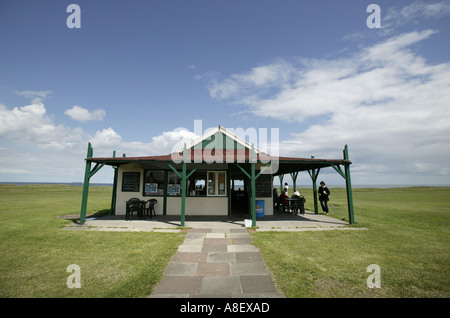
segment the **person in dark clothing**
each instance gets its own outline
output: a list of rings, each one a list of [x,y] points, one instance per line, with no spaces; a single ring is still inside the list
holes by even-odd
[[[279,205],[285,213],[287,211],[289,206],[289,202],[285,199],[289,199],[289,197],[286,192],[283,191],[279,197]]]
[[[318,189],[319,200],[324,214],[328,215],[329,213],[328,203],[329,199],[330,191],[325,184],[324,181],[322,181],[320,182],[320,186]]]
[[[276,188],[274,186],[273,191],[273,200],[274,208],[278,208],[279,204],[279,198],[278,193]]]

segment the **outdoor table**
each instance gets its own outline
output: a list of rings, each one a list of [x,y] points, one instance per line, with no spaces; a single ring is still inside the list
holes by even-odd
[[[293,203],[295,202],[299,202],[300,205],[297,207],[300,211],[301,214],[304,214],[304,208],[302,208],[302,204],[304,203],[304,198],[300,197],[295,197],[297,198],[291,198],[285,199],[288,203],[289,206],[287,207],[289,211],[296,214],[297,212],[298,211],[294,211],[294,208]]]
[[[126,220],[131,220],[132,213],[135,211],[137,212],[140,219],[142,219],[144,215],[143,211],[146,201],[141,200],[136,198],[132,198],[126,202]]]
[[[287,205],[288,213],[292,208],[292,203],[293,201],[297,201],[299,199],[295,198],[288,198],[284,200],[288,202],[288,207]]]

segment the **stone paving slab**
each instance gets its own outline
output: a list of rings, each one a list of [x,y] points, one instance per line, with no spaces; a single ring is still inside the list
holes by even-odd
[[[114,215],[91,218],[86,219],[85,225],[78,225],[74,223],[63,228],[66,230],[69,228],[81,228],[88,231],[122,231],[145,232],[182,232],[180,216],[159,215],[150,219],[143,220],[135,219],[126,222],[124,215]],[[360,229],[362,228],[349,227],[347,222],[324,215],[306,211],[305,215],[291,215],[279,213],[275,215],[256,218],[256,231],[308,231]],[[186,216],[185,228],[191,228],[190,233],[221,233],[222,236],[225,232],[227,238],[232,237],[228,234],[241,233],[245,228],[245,218],[250,218],[247,216]]]
[[[149,297],[243,297],[247,298],[268,297],[286,297],[278,291],[272,279],[271,273],[267,270],[258,248],[254,246],[248,229],[244,227],[244,217],[196,217],[188,216],[184,228],[180,227],[180,216],[160,216],[147,220],[138,220],[126,221],[123,216],[109,216],[87,219],[84,225],[71,224],[66,226],[63,230],[154,232],[185,233],[185,239],[166,268],[162,279]],[[279,215],[257,218],[257,228],[251,230],[256,232],[269,231],[316,231],[339,230],[363,230],[367,229],[348,226],[347,222],[323,215],[316,215],[308,210],[305,215]]]
[[[257,247],[253,245],[250,233],[245,229],[228,229],[220,230],[216,228],[209,231],[203,230],[189,231],[186,234],[184,242],[179,247],[177,252],[166,267],[162,280],[155,288],[149,297],[156,298],[167,298],[171,297],[182,298],[190,297],[201,298],[205,297],[210,298],[231,298],[285,297],[283,293],[279,292],[276,288],[270,272],[266,267]]]

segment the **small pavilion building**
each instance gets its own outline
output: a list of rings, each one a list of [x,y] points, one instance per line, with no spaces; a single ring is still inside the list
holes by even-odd
[[[354,224],[354,219],[350,172],[350,161],[348,157],[348,149],[345,145],[343,159],[329,159],[278,157],[273,157],[261,151],[239,137],[222,127],[218,126],[179,151],[165,155],[138,157],[115,157],[93,157],[93,150],[89,142],[86,162],[84,184],[80,216],[80,224],[85,221],[90,178],[105,165],[114,167],[114,178],[111,208],[111,214],[126,215],[126,202],[133,197],[143,200],[156,199],[155,211],[157,215],[179,215],[183,227],[186,216],[246,216],[252,219],[252,226],[256,226],[256,206],[263,209],[263,214],[269,216],[274,214],[272,193],[273,187],[273,178],[277,176],[282,185],[283,175],[291,174],[295,186],[297,176],[300,171],[308,171],[313,183],[314,205],[315,213],[318,213],[316,181],[321,168],[332,167],[346,180],[347,198],[350,224]]]

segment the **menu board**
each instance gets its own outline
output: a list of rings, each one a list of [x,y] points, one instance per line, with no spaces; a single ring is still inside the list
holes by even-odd
[[[158,183],[145,183],[145,191],[144,189],[145,195],[154,194],[159,194],[158,189]]]
[[[122,192],[139,192],[140,176],[140,172],[123,172],[122,185]]]
[[[261,174],[255,181],[255,189],[256,197],[272,197],[272,179],[270,174]]]
[[[180,193],[180,184],[168,184],[168,195],[179,195]]]

